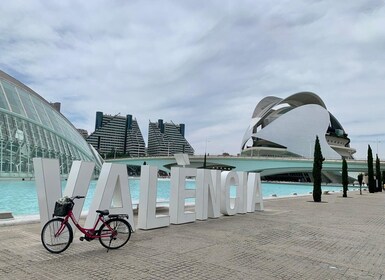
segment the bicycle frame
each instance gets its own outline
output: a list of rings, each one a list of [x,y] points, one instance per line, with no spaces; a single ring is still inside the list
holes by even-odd
[[[80,225],[76,219],[74,215],[72,210],[71,209],[65,217],[64,216],[64,220],[62,223],[60,227],[55,235],[55,237],[57,237],[61,234],[65,227],[63,226],[71,219],[74,224],[85,236],[86,237],[91,239],[107,237],[111,237],[111,232],[114,237],[116,235],[115,231],[107,224],[103,216],[104,215],[99,215],[98,218],[95,223],[93,228],[85,228]],[[97,227],[99,223],[100,222],[106,226],[109,230],[106,234],[96,235]]]

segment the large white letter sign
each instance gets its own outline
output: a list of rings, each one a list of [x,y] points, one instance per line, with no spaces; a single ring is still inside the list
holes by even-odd
[[[97,217],[96,210],[100,210],[109,209],[111,214],[127,213],[129,216],[129,221],[133,230],[135,230],[135,226],[133,218],[133,212],[126,165],[120,164],[104,163],[96,187],[94,197],[92,201],[86,221],[85,227],[93,227]]]
[[[70,173],[67,182],[66,187],[64,190],[63,196],[73,197],[74,196],[86,196],[88,191],[93,171],[94,171],[95,163],[93,162],[88,162],[74,161],[71,167]],[[84,205],[85,199],[79,199],[75,201],[75,205],[73,211],[75,218],[79,219]],[[74,231],[76,228],[70,220],[71,226],[72,224]]]
[[[260,173],[249,173],[248,177],[247,188],[247,212],[253,212],[256,210],[264,211],[263,202],[263,197],[262,193],[261,182]]]
[[[209,217],[210,218],[218,218],[220,215],[220,205],[221,173],[219,170],[197,169],[196,186],[196,199],[195,203],[196,215],[196,219],[201,220],[205,220]]]
[[[157,178],[158,168],[154,166],[143,165],[141,166],[140,189],[139,205],[138,218],[138,228],[143,229],[150,229],[164,227],[169,226],[170,222],[170,217],[167,215],[156,215],[157,184]]]
[[[234,215],[237,213],[238,207],[237,205],[239,198],[237,197],[234,199],[233,208],[231,208],[231,200],[230,192],[231,186],[235,186],[239,189],[239,180],[238,175],[236,172],[232,171],[226,171],[221,174],[222,179],[221,188],[221,213],[225,215]],[[238,191],[237,194],[238,196]]]
[[[51,159],[33,158],[34,169],[35,173],[36,187],[38,198],[38,202],[39,206],[41,227],[49,220],[51,220],[54,209],[55,203],[62,195],[61,185],[60,174],[59,160],[55,159]]]
[[[239,180],[239,186],[238,186],[236,191],[237,195],[237,213],[243,214],[247,213],[247,182],[248,176],[246,172],[237,172]]]
[[[185,211],[185,198],[195,198],[195,189],[186,189],[185,186],[186,177],[196,177],[196,168],[187,168],[171,167],[171,181],[170,204],[170,220],[172,224],[180,224],[187,223],[195,221],[195,212]]]
[[[52,218],[55,202],[64,195],[69,197],[77,195],[86,196],[94,167],[94,162],[87,162],[75,161],[73,162],[64,193],[62,196],[62,191],[59,169],[59,160],[55,159],[51,159],[33,158],[38,199],[41,225],[42,227],[48,220]],[[84,199],[77,201],[73,210],[75,218],[79,219],[84,202]]]

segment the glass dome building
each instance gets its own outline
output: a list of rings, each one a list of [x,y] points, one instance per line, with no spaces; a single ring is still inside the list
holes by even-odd
[[[69,173],[73,160],[92,161],[96,163],[96,170],[100,169],[101,165],[101,161],[99,156],[95,150],[91,147],[72,124],[57,110],[48,102],[34,91],[4,72],[0,70],[0,178],[27,178],[34,177],[33,163],[32,159],[35,157],[50,158],[55,158],[59,160],[60,164],[60,172],[64,177]]]

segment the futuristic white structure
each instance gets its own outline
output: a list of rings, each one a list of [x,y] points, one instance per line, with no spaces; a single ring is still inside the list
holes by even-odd
[[[71,123],[70,121],[41,96],[19,81],[0,70],[0,178],[30,178],[34,177],[34,172],[32,158],[51,158],[59,159],[60,163],[60,170],[63,177],[68,175],[74,160],[92,161],[96,163],[96,171],[100,170],[102,163],[98,154],[85,140]]]
[[[350,139],[337,119],[327,110],[326,106],[319,96],[310,92],[299,92],[284,99],[276,97],[270,96],[263,99],[258,103],[253,113],[250,125],[247,129],[243,138],[241,147],[243,155],[266,156],[285,156],[311,158],[314,153],[315,139],[318,135],[323,156],[327,159],[341,159],[341,157],[352,159],[356,149],[350,148]]]

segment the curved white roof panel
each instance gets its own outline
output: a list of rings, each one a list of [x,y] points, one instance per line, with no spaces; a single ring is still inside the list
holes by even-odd
[[[0,177],[33,177],[33,169],[32,158],[36,157],[55,158],[59,159],[61,168],[61,173],[64,175],[68,174],[73,160],[97,161],[88,144],[73,125],[59,112],[52,107],[50,103],[28,87],[2,71],[0,73]]]
[[[245,144],[252,138],[254,147],[262,146],[260,147],[285,147],[288,152],[303,157],[307,157],[312,156],[316,136],[319,137],[323,155],[327,158],[341,158],[341,155],[328,144],[328,136],[340,137],[342,145],[349,151],[351,156],[355,151],[348,146],[350,141],[339,122],[332,114],[328,112],[325,104],[319,96],[311,92],[300,92],[283,99],[272,96],[265,97],[258,103],[253,113],[252,118],[242,140],[242,150],[246,150]]]

